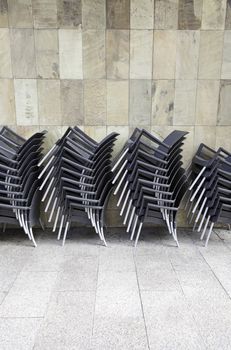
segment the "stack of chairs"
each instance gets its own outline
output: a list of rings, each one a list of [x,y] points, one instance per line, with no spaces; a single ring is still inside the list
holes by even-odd
[[[207,247],[214,225],[218,223],[229,225],[231,224],[231,154],[221,147],[216,151],[201,143],[192,161],[190,169],[190,185],[188,191],[188,197],[185,208],[187,211],[187,216],[190,224],[193,223],[193,230],[201,233],[200,237],[202,241],[206,236],[205,245]]]
[[[106,244],[104,233],[105,219],[105,210],[112,187],[113,174],[111,170],[111,160],[114,143],[118,135],[117,133],[112,133],[106,137],[99,143],[92,139],[77,127],[73,128],[68,128],[65,133],[55,144],[52,148],[42,160],[39,165],[46,164],[40,174],[39,178],[45,177],[39,189],[44,192],[42,200],[45,204],[45,212],[49,214],[48,222],[53,221],[53,233],[58,229],[58,239],[60,239],[63,231],[63,246],[69,230],[73,222],[86,225],[91,224],[102,241]]]
[[[127,228],[127,232],[130,232],[130,239],[135,238],[135,246],[136,246],[144,223],[151,223],[155,225],[165,225],[178,246],[176,215],[182,199],[186,192],[187,188],[187,175],[182,162],[182,150],[183,142],[187,133],[183,131],[174,131],[167,136],[164,140],[160,140],[145,130],[136,128],[118,156],[115,160],[112,170],[114,174],[113,184],[117,186],[114,191],[115,195],[119,194],[117,206],[121,206],[120,215],[124,217],[123,223]]]
[[[41,195],[38,189],[40,185],[40,181],[38,177],[41,170],[38,166],[39,161],[42,159],[42,144],[45,136],[45,132],[36,133],[27,140],[21,137],[7,127],[2,127],[0,130],[0,223],[3,223],[4,231],[7,224],[16,225],[20,225],[33,243],[35,247],[36,245],[32,228],[36,225],[40,225],[43,227],[40,217],[40,205]]]

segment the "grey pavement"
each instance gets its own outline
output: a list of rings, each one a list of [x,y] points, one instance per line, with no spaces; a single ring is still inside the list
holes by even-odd
[[[206,249],[197,236],[188,230],[179,229],[180,248],[176,247],[172,239],[163,228],[145,228],[138,245],[135,250],[123,229],[109,229],[107,235],[108,247],[102,246],[98,238],[89,228],[73,228],[63,248],[50,231],[45,232],[35,231],[38,247],[34,249],[20,230],[9,230],[0,234],[0,350],[145,350],[214,350],[231,350],[231,232],[219,229],[215,230]]]

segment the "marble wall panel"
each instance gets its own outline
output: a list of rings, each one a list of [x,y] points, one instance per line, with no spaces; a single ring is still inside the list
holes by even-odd
[[[155,0],[155,9],[154,28],[157,29],[161,29],[168,30],[177,29],[178,27],[178,1],[180,0]]]
[[[0,0],[0,27],[8,27],[8,7],[7,0]]]
[[[106,3],[106,18],[107,28],[110,29],[129,29],[130,27],[130,0],[107,0]]]
[[[130,97],[129,120],[129,124],[136,127],[138,125],[145,125],[149,126],[151,121],[150,122],[151,114],[151,80],[143,80],[140,79],[136,80],[130,80]]]
[[[197,77],[198,66],[199,48],[199,41],[200,35],[199,31],[189,30],[185,31],[181,30],[183,31],[178,31],[177,40],[176,68],[176,79],[196,79]]]
[[[231,80],[221,80],[220,87],[219,105],[218,108],[218,125],[231,125],[231,112],[230,114],[231,108]]]
[[[216,149],[220,147],[222,147],[230,151],[230,140],[231,130],[231,126],[217,126],[216,129]]]
[[[154,0],[142,0],[144,1],[136,0],[131,0],[130,17],[130,28],[133,29],[153,29],[154,19]]]
[[[153,37],[153,31],[149,30],[131,30],[130,33],[130,79],[152,79],[152,59]]]
[[[58,38],[58,34],[56,30],[34,30],[35,38],[36,59],[37,69],[37,74],[38,78],[56,79],[59,78],[59,57]]]
[[[107,125],[128,125],[128,110],[129,90],[129,86],[128,81],[119,81],[107,80]]]
[[[0,124],[3,125],[7,124],[10,125],[14,125],[15,123],[15,106],[14,93],[14,89],[13,80],[11,79],[0,79]]]
[[[10,42],[10,38],[9,29],[7,28],[0,28],[0,78],[12,78],[11,58]]]
[[[106,34],[107,34],[106,41],[106,56],[107,78],[110,79],[128,79],[129,75],[129,30],[108,30]]]
[[[83,29],[105,29],[106,23],[106,0],[82,0],[82,23]]]
[[[8,0],[8,11],[9,23],[10,27],[21,28],[33,28],[32,4],[31,0]]]
[[[99,30],[88,30],[83,32],[83,49],[84,79],[96,79],[105,78],[105,31]]]
[[[102,79],[100,80],[85,80],[84,83],[84,124],[89,126],[94,125],[105,125],[106,123],[106,81]]]
[[[14,82],[15,95],[16,113],[16,119],[18,125],[39,125],[38,112],[37,83],[36,79],[15,79]]]
[[[82,5],[81,0],[57,0],[57,6],[58,24],[60,28],[73,28],[81,26],[82,20]]]
[[[173,125],[174,100],[175,92],[175,80],[153,80],[152,83],[152,125]]]
[[[195,123],[195,113],[196,91],[196,80],[176,80],[175,83],[175,91],[174,112],[173,125],[182,125],[180,126],[194,125]]]
[[[201,25],[202,9],[203,2],[200,0],[179,0],[179,7],[178,12],[179,10],[178,19],[178,29],[183,30],[188,30],[186,29],[193,30],[200,29]]]
[[[218,100],[219,96],[220,80],[198,80],[197,87],[196,111],[196,125],[217,125],[217,118]]]
[[[195,128],[194,143],[194,147],[196,151],[197,149],[201,143],[203,143],[212,148],[215,149],[216,145],[216,126],[209,126],[211,125],[202,126],[196,125]]]
[[[61,80],[61,107],[62,125],[84,125],[83,104],[83,84],[82,80]]]
[[[223,58],[221,74],[221,78],[224,79],[231,79],[231,30],[226,30],[224,33],[224,43]]]
[[[176,53],[177,31],[159,30],[155,30],[154,33],[153,56],[153,79],[174,79],[175,77]]]
[[[211,30],[218,29],[224,29],[225,25],[226,5],[226,0],[210,0],[208,1],[203,1],[202,22],[202,29],[213,29]]]
[[[60,94],[60,80],[38,79],[38,105],[39,121],[40,125],[57,125],[57,126],[61,125],[61,117]]]
[[[231,29],[231,0],[227,0],[226,15],[225,25],[225,29]]]
[[[12,64],[13,74],[15,78],[36,78],[36,63],[35,58],[34,35],[34,31],[31,29],[11,29],[11,52]]]
[[[59,32],[59,49],[60,71],[60,79],[83,79],[82,54],[82,33],[80,30],[64,29],[60,29]]]
[[[56,0],[32,0],[32,6],[34,21],[34,27],[37,28],[56,28],[58,27],[57,14],[57,4]]]
[[[201,31],[200,34],[199,64],[198,77],[200,79],[219,79],[221,74],[221,65],[223,49],[223,38],[224,34],[223,31],[217,31]]]

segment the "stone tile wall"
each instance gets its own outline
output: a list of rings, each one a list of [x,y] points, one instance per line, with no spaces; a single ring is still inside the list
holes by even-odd
[[[164,137],[173,129],[181,129],[189,131],[184,154],[186,164],[201,141],[213,147],[224,146],[231,151],[231,0],[52,0],[0,0],[0,125],[6,124],[26,136],[39,129],[48,129],[47,149],[63,133],[68,125],[78,125],[97,140],[116,129],[121,135],[116,146],[117,151],[135,126],[144,127],[158,135]]]

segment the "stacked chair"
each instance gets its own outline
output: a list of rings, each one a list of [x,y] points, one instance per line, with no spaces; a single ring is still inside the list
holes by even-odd
[[[197,230],[197,232],[201,232],[201,241],[206,237],[205,246],[207,246],[214,226],[216,223],[231,225],[231,154],[222,148],[220,148],[216,151],[201,143],[192,161],[189,174],[190,174],[190,185],[188,191],[188,197],[185,208],[187,211],[187,216],[190,224],[193,223],[193,230]]]
[[[20,225],[33,243],[35,247],[36,245],[32,229],[35,225],[39,225],[43,226],[40,217],[40,200],[41,194],[38,189],[41,180],[37,180],[41,169],[37,166],[42,157],[42,145],[45,134],[45,132],[36,133],[27,140],[21,137],[5,126],[0,129],[0,223],[2,223],[5,230],[6,224],[16,225]]]
[[[182,166],[182,150],[183,142],[187,133],[183,131],[174,131],[167,136],[164,140],[160,140],[145,130],[136,128],[131,136],[114,162],[112,170],[114,174],[113,184],[116,185],[114,192],[115,195],[119,194],[117,206],[121,206],[120,215],[124,217],[123,223],[127,228],[127,232],[130,232],[130,239],[135,238],[135,246],[136,246],[144,223],[151,223],[155,225],[165,225],[178,246],[176,217],[181,201],[187,190],[187,175],[185,170]]]
[[[111,160],[114,142],[119,134],[113,132],[98,143],[87,135],[77,127],[72,128],[68,128],[64,135],[55,144],[52,148],[40,162],[39,166],[46,164],[40,174],[38,179],[45,177],[39,189],[44,192],[42,199],[45,204],[45,212],[49,214],[48,222],[53,221],[53,233],[59,226],[57,239],[60,239],[63,232],[63,246],[65,243],[66,237],[72,223],[75,222],[86,225],[90,223],[106,246],[104,234],[105,218],[105,210],[112,187],[113,173],[111,170]]]

